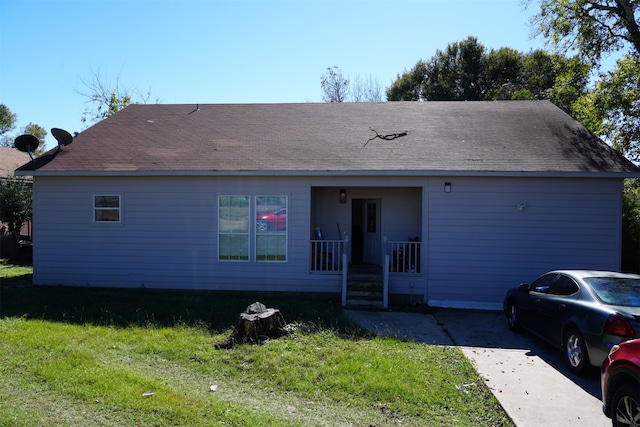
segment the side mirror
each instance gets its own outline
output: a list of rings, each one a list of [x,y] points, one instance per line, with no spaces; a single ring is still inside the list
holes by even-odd
[[[529,291],[529,284],[525,283],[521,283],[518,288],[520,292],[528,293]]]

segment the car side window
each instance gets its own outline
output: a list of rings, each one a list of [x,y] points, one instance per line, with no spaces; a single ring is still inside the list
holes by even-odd
[[[566,276],[561,275],[555,283],[551,287],[549,293],[556,295],[565,296],[571,295],[577,292],[579,288],[577,284],[570,278]]]
[[[548,293],[554,281],[556,280],[557,276],[556,274],[548,274],[541,277],[536,280],[530,285],[529,290],[533,292]]]

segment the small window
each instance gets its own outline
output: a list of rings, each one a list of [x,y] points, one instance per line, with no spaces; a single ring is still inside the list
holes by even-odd
[[[121,219],[121,199],[120,195],[94,195],[94,222],[120,223]]]

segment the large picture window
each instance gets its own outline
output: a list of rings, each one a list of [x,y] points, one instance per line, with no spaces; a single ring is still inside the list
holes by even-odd
[[[121,199],[120,195],[94,195],[94,222],[101,223],[120,223],[121,219]]]
[[[224,261],[249,261],[249,224],[250,200],[249,196],[219,196],[219,222],[218,226],[219,234],[219,260]]]
[[[287,260],[287,196],[256,196],[256,261],[278,261],[283,262]]]

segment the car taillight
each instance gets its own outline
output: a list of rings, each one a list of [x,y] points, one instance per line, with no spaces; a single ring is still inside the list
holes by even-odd
[[[625,317],[618,313],[615,313],[610,315],[605,323],[603,333],[623,337],[635,337],[635,332],[629,321]]]

